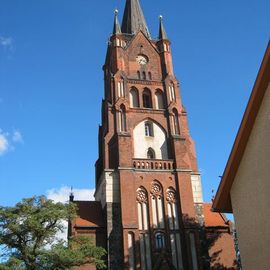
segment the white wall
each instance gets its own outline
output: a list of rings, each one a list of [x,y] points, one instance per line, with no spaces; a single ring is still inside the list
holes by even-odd
[[[202,191],[201,176],[200,174],[191,174],[191,179],[193,194],[194,203],[203,203],[203,195]]]
[[[144,121],[140,123],[134,128],[133,134],[134,146],[134,158],[139,158],[146,159],[147,157],[147,152],[149,148],[152,148],[155,152],[156,159],[168,159],[168,154],[166,138],[166,134],[164,130],[159,126],[155,123],[153,122],[154,137],[146,137],[145,134],[145,122],[150,122],[148,121]]]
[[[270,255],[270,234],[269,230],[270,226],[270,141],[270,85],[269,85],[259,112],[256,119],[246,148],[231,189],[231,197],[237,232],[238,233],[240,252],[244,270],[264,270],[269,269]]]
[[[99,180],[100,184],[96,191],[95,195],[95,199],[96,201],[100,201],[103,207],[108,203],[116,203],[120,202],[120,191],[119,176],[117,172],[111,171],[104,171]]]

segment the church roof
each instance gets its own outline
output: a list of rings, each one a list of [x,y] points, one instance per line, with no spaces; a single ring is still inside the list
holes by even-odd
[[[74,227],[96,227],[96,228],[100,227],[104,227],[104,222],[101,204],[100,202],[92,201],[74,201],[75,205],[76,203],[78,208],[77,212],[77,216],[75,219],[74,223]]]
[[[126,0],[126,4],[122,23],[122,33],[129,34],[136,34],[140,31],[142,31],[148,38],[152,38],[149,31],[147,25],[139,0]]]
[[[205,227],[228,227],[227,220],[225,216],[219,213],[213,212],[212,209],[212,203],[204,203],[203,205],[204,217],[205,223]]]
[[[238,132],[230,155],[220,184],[215,198],[213,204],[213,208],[215,211],[228,212],[232,212],[232,207],[230,193],[232,186],[243,156],[252,130],[266,91],[270,82],[270,41],[269,43],[263,60],[255,83]]]

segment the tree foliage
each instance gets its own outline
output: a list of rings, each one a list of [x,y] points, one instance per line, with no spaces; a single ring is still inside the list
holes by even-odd
[[[68,244],[63,241],[56,238],[57,233],[63,231],[65,226],[63,222],[75,218],[76,207],[73,203],[68,204],[56,203],[47,199],[43,196],[39,196],[23,200],[14,207],[0,207],[0,246],[2,255],[6,260],[0,264],[0,270],[64,270],[72,269],[72,267],[88,264],[94,264],[101,268],[106,267],[102,258],[105,254],[105,250],[99,247],[95,247],[91,242],[90,237],[74,237],[70,239]]]

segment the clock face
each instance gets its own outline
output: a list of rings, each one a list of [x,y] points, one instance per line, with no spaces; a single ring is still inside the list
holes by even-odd
[[[148,58],[146,56],[142,55],[138,55],[136,58],[137,63],[141,65],[146,65],[148,62]]]

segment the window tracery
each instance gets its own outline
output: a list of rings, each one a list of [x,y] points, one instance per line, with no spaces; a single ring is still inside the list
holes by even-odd
[[[179,223],[178,219],[179,219],[177,203],[176,191],[172,188],[169,188],[166,192],[167,209],[168,213],[168,218],[170,233],[170,239],[172,254],[172,259],[174,266],[178,269],[182,269],[183,267],[182,251],[181,244],[181,239],[179,229]]]
[[[162,187],[160,183],[156,181],[155,180],[152,184],[151,188],[152,206],[153,228],[163,228],[165,227],[164,216],[163,195],[163,191]]]
[[[140,187],[137,191],[136,197],[138,209],[138,219],[140,235],[139,236],[140,251],[141,265],[141,269],[144,270],[148,270],[152,269],[151,266],[151,262],[150,241],[149,231],[148,218],[148,200],[147,191],[142,187]]]

